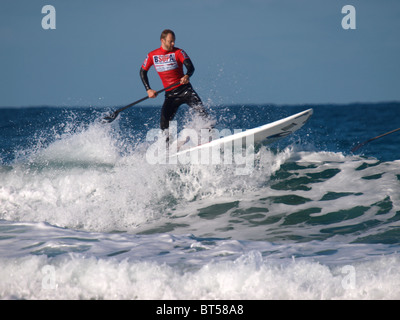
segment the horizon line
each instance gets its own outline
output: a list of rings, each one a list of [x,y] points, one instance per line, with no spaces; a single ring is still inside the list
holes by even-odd
[[[256,107],[261,106],[291,107],[304,106],[331,106],[350,105],[369,104],[367,105],[390,104],[399,104],[400,100],[381,100],[383,101],[371,102],[364,102],[360,101],[348,102],[332,102],[310,103],[299,103],[295,104],[291,103],[243,103],[227,104],[227,103],[211,105],[213,107],[218,107],[216,108],[225,107],[252,106]],[[96,109],[119,108],[125,105],[99,106],[95,106],[91,105],[87,106],[79,105],[73,105],[69,106],[61,105],[38,104],[38,105],[7,106],[0,106],[0,109],[13,109],[36,108],[91,108]],[[159,105],[148,105],[136,106],[143,108],[160,108],[161,104]]]

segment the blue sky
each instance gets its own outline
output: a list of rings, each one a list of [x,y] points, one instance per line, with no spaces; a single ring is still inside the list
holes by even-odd
[[[139,77],[139,69],[148,52],[160,46],[159,35],[164,28],[172,28],[176,34],[176,46],[185,49],[193,61],[196,70],[191,82],[203,100],[214,105],[229,104],[301,104],[400,101],[400,0],[241,0],[148,0],[144,1],[112,0],[0,0],[0,106],[31,106],[36,105],[65,106],[121,106],[144,97],[146,93]],[[56,8],[56,30],[42,29],[42,7],[49,4]],[[356,8],[356,30],[342,29],[342,7],[349,4]],[[150,83],[155,90],[161,89],[161,83],[153,67],[149,73]],[[162,97],[141,104],[162,104]]]

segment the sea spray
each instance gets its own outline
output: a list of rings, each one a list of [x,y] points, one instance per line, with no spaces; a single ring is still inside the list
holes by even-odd
[[[54,108],[30,108],[1,111],[12,116],[0,118],[2,134],[0,180],[0,297],[13,299],[273,299],[399,299],[399,183],[399,157],[394,134],[367,145],[356,155],[349,151],[358,141],[364,141],[371,132],[388,132],[386,126],[395,127],[398,105],[317,106],[310,126],[268,147],[255,148],[254,169],[249,175],[235,176],[235,166],[150,165],[144,157],[148,146],[145,140],[148,129],[157,127],[159,108],[140,108],[128,111],[108,127],[95,122],[96,114],[86,108],[64,112]],[[251,128],[306,109],[302,107],[249,106],[216,109],[219,128]],[[383,116],[364,132],[363,121],[375,118]],[[175,119],[182,125],[182,112]]]

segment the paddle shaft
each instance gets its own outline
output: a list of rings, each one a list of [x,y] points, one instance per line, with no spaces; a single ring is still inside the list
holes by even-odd
[[[351,150],[353,152],[357,150],[361,147],[367,143],[380,138],[395,132],[398,131],[400,131],[400,128],[398,128],[383,134],[370,139],[364,142],[363,142],[355,147]]]
[[[119,113],[135,105],[148,99],[150,97],[146,96],[141,99],[134,102],[113,112],[110,116],[103,118],[111,121],[112,121],[116,118]],[[180,81],[179,81],[156,92],[157,95],[162,92],[180,84]]]

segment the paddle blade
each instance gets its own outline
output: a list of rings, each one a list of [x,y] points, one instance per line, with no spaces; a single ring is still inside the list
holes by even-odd
[[[110,123],[115,120],[118,115],[118,113],[114,112],[109,115],[104,117],[102,120],[103,123]]]
[[[361,143],[352,148],[351,151],[353,153],[359,149],[367,143],[364,142],[362,143]]]

